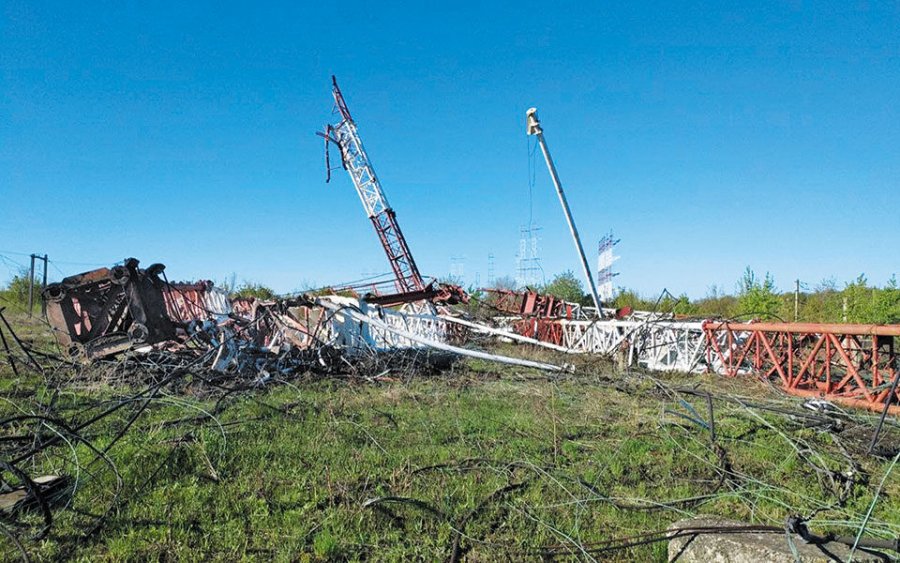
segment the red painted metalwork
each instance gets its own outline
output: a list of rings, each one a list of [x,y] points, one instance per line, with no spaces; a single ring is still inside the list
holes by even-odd
[[[173,321],[182,322],[209,318],[210,312],[205,303],[207,294],[212,288],[214,284],[210,281],[201,281],[192,283],[174,283],[168,284],[162,289],[167,313]]]
[[[888,397],[893,379],[898,376],[898,364],[894,338],[900,335],[900,325],[819,324],[809,323],[733,323],[709,321],[703,324],[707,350],[707,364],[719,366],[719,371],[728,376],[752,374],[775,380],[788,392],[806,396],[815,396],[875,410],[882,408]],[[900,392],[889,401],[898,402]],[[892,409],[900,413],[900,406]]]
[[[563,330],[557,319],[534,318],[518,320],[513,326],[513,330],[517,333],[544,342],[552,343],[558,345],[562,345],[563,339]]]
[[[328,179],[330,179],[330,159],[328,155],[328,145],[333,142],[340,148],[343,168],[348,171],[360,197],[367,214],[371,220],[394,274],[397,293],[420,292],[426,290],[426,285],[412,256],[404,236],[397,222],[395,213],[388,203],[374,170],[364,149],[356,127],[335,77],[332,76],[332,92],[336,108],[342,120],[336,125],[327,125],[325,131],[318,134],[325,139],[326,157],[326,166],[329,170]]]
[[[572,318],[577,305],[560,299],[552,295],[542,294],[530,290],[521,292],[499,289],[482,289],[492,297],[492,306],[502,312],[521,316],[549,318]]]

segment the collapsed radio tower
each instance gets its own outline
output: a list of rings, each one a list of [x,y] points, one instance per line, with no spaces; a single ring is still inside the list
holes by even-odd
[[[327,125],[324,133],[318,133],[325,139],[326,153],[327,181],[330,180],[330,159],[328,155],[328,144],[333,142],[340,148],[343,168],[349,173],[367,214],[371,220],[394,273],[397,292],[401,294],[424,291],[426,287],[396,219],[395,213],[388,202],[372,165],[366,153],[354,122],[334,76],[332,76],[332,90],[336,111],[342,119],[337,125]]]

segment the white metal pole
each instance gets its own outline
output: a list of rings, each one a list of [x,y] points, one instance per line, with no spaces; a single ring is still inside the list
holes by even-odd
[[[572,236],[581,261],[584,275],[599,317],[603,317],[602,307],[592,275],[568,204],[554,164],[542,132],[536,108],[530,108],[527,112],[527,135],[536,135],[553,181]]]

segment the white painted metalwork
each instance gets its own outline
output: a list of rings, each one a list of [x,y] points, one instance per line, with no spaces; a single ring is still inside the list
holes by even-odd
[[[368,304],[364,301],[342,296],[329,296],[321,299],[317,302],[331,311],[319,331],[319,337],[322,341],[349,351],[383,351],[391,349],[423,347],[418,340],[411,339],[403,335],[412,334],[419,339],[444,342],[448,340],[448,329],[446,321],[426,310],[419,312],[406,312]],[[358,322],[359,315],[364,315],[378,322],[368,323]]]
[[[334,127],[334,133],[339,146],[342,151],[345,164],[367,214],[371,218],[391,208],[390,207],[379,181],[365,151],[355,123],[351,120],[346,119]]]
[[[513,365],[534,368],[549,371],[565,371],[567,367],[472,350],[451,345],[441,340],[432,339],[418,332],[413,332],[400,327],[391,325],[380,318],[378,314],[365,313],[358,308],[337,304],[328,299],[317,299],[317,303],[328,309],[333,313],[333,317],[342,316],[345,321],[368,327],[372,334],[391,334],[395,337],[390,340],[398,342],[408,342],[417,347],[441,350],[464,356]],[[423,325],[416,325],[414,320],[411,328],[421,330]],[[421,319],[429,322],[435,320],[434,316],[430,319]],[[400,316],[412,316],[401,313],[393,312]]]
[[[563,331],[564,346],[581,352],[611,355],[627,353],[627,364],[640,366],[657,371],[682,371],[686,372],[703,371],[705,367],[705,340],[701,322],[685,322],[649,319],[645,320],[606,320],[593,322],[563,320],[559,321]]]

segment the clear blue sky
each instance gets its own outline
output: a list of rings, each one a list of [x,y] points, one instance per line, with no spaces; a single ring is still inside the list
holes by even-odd
[[[128,256],[167,263],[170,278],[251,279],[283,291],[358,278],[390,269],[348,178],[341,170],[325,185],[322,140],[313,134],[331,117],[330,74],[336,74],[421,271],[435,276],[449,273],[451,256],[465,256],[466,282],[487,277],[487,255],[496,255],[496,275],[513,274],[520,226],[528,220],[528,151],[524,110],[536,105],[593,265],[597,239],[611,227],[621,239],[618,283],[653,295],[663,288],[700,297],[712,283],[731,290],[745,266],[771,271],[782,289],[798,277],[812,285],[828,276],[844,282],[863,272],[879,285],[900,269],[900,6],[897,2],[575,3],[563,2],[511,3],[506,7],[458,3],[430,8],[384,3],[223,3],[39,2],[5,0],[0,18],[0,251],[45,252],[66,275],[87,269],[71,262],[110,263]],[[547,274],[578,266],[547,171],[539,160],[533,202]],[[0,277],[9,277],[8,264],[0,263]]]

